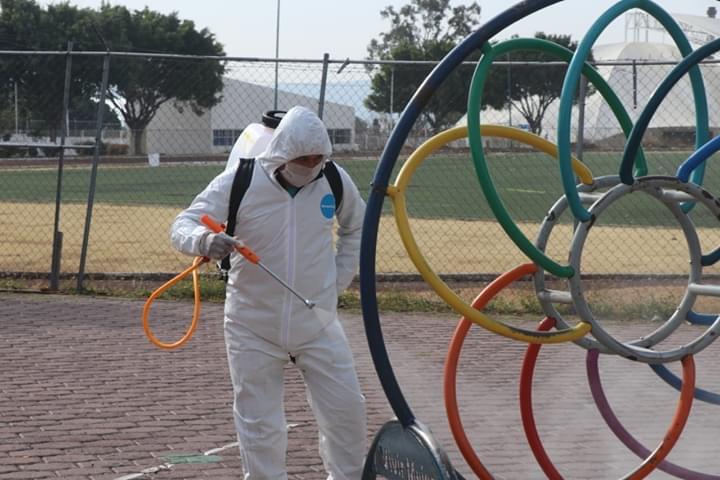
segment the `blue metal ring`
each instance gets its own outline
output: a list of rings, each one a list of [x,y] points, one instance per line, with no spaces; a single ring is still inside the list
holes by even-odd
[[[684,182],[688,182],[690,178],[690,174],[701,164],[707,160],[712,155],[720,149],[720,137],[714,137],[694,152],[681,164],[676,173],[677,177]]]
[[[412,127],[432,95],[453,70],[472,53],[506,27],[543,8],[558,3],[563,0],[525,0],[512,6],[483,25],[450,51],[425,79],[406,106],[390,136],[385,146],[374,175],[364,217],[360,256],[360,287],[364,324],[370,351],[381,385],[396,416],[403,426],[408,426],[414,423],[415,418],[403,395],[391,366],[383,338],[378,311],[375,278],[376,249],[378,229],[384,198],[390,175],[403,145]]]
[[[680,391],[682,384],[682,380],[669,370],[665,365],[659,364],[651,364],[650,366],[657,375],[667,383],[677,390]],[[696,387],[695,386],[694,395],[695,399],[716,405],[720,405],[720,395],[716,393]]]
[[[623,183],[629,184],[633,183],[632,168],[632,160],[637,152],[642,138],[656,110],[672,88],[686,72],[690,72],[691,77],[699,74],[698,63],[720,49],[720,39],[716,39],[690,53],[679,63],[670,72],[657,88],[639,117],[629,137],[624,150],[620,171],[620,176]],[[706,144],[709,135],[707,123],[698,125],[698,136],[695,147],[701,150]],[[697,169],[694,171],[692,181],[700,185],[703,181],[705,162],[697,164]],[[683,163],[686,169],[690,167],[687,161]]]

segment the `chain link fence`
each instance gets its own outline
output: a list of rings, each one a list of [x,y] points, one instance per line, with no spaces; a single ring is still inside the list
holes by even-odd
[[[434,66],[428,62],[378,62],[323,59],[311,60],[226,59],[120,53],[76,52],[0,52],[0,66],[4,79],[0,87],[0,197],[3,234],[0,240],[0,271],[5,276],[35,276],[55,284],[60,276],[77,277],[80,287],[85,276],[168,276],[188,266],[190,259],[172,250],[167,234],[172,220],[224,166],[232,145],[247,125],[259,122],[264,111],[303,105],[321,113],[334,147],[334,159],[349,171],[366,198],[380,153],[409,94],[416,89],[411,79],[422,79]],[[417,171],[406,196],[413,233],[428,261],[439,274],[461,278],[490,277],[527,261],[498,225],[480,189],[466,140],[455,141],[430,156]],[[583,253],[584,274],[604,276],[618,282],[627,277],[686,278],[688,254],[682,230],[664,205],[631,196],[614,205],[596,225]],[[483,140],[492,177],[509,213],[529,238],[534,238],[547,211],[563,194],[557,161],[516,142],[488,137]],[[684,78],[660,107],[642,143],[651,174],[672,174],[695,148],[695,106],[689,82]],[[575,106],[572,121],[574,150],[597,176],[617,174],[625,140],[618,122],[597,91],[590,87],[587,97]],[[462,65],[431,102],[427,113],[410,134],[396,169],[418,145],[445,128],[464,123],[464,109],[474,65]],[[637,118],[651,94],[675,63],[597,62],[597,68],[616,93],[633,120]],[[381,274],[417,275],[398,235],[388,198],[378,240],[377,271]],[[533,129],[518,100],[512,105],[482,110],[481,121],[529,130],[555,142],[559,99],[552,102]],[[702,64],[713,135],[719,126],[720,74],[715,63]],[[718,245],[716,218],[699,208],[691,214],[706,251]],[[572,219],[563,218],[547,249],[554,259],[565,263],[572,233]],[[556,65],[498,62],[489,73],[520,77]],[[703,184],[712,192],[720,192],[720,182],[711,159]],[[508,88],[485,93],[505,96],[515,83],[508,81]]]

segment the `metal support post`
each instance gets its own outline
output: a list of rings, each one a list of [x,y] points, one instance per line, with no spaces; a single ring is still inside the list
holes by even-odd
[[[106,92],[108,86],[110,62],[110,53],[109,50],[104,58],[102,77],[96,121],[96,129],[95,144],[88,197],[88,200],[81,253],[79,269],[77,279],[77,292],[83,291],[83,285],[90,229],[96,184],[97,172],[100,152]]]
[[[578,123],[576,139],[576,156],[579,160],[583,159],[585,113],[585,107],[586,103],[585,100],[587,93],[587,77],[581,76],[578,93]]]
[[[275,57],[275,67],[274,90],[274,98],[273,109],[276,110],[278,109],[278,73],[279,43],[280,19],[280,0],[277,0],[276,19],[276,34]]]
[[[60,143],[60,148],[58,160],[56,193],[52,250],[51,268],[49,289],[56,292],[59,288],[59,279],[61,264],[62,238],[63,235],[59,228],[62,191],[62,187],[65,145],[66,141],[70,93],[72,65],[72,56],[73,42],[69,41],[67,45],[67,52],[64,85]]]
[[[323,57],[323,64],[321,81],[319,98],[318,111],[318,115],[321,120],[323,118],[325,99],[327,80],[329,60],[329,54],[325,53]]]
[[[632,81],[633,103],[633,109],[637,109],[637,64],[636,60],[632,60]]]

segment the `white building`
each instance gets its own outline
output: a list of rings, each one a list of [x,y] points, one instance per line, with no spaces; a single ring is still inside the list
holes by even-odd
[[[636,65],[631,64],[598,66],[598,70],[621,100],[633,121],[638,117],[660,83],[682,58],[678,48],[673,44],[649,42],[633,42],[598,46],[592,51],[596,61],[636,61]],[[670,91],[654,115],[649,127],[662,135],[662,131],[692,135],[692,128],[696,125],[695,108],[689,75],[685,75]],[[595,93],[587,99],[585,113],[585,138],[589,141],[599,141],[621,133],[620,127],[608,105],[599,94]],[[720,119],[717,114],[720,98],[720,70],[718,65],[702,65],[701,70],[710,116],[710,127],[715,130],[720,123]],[[642,65],[642,61],[672,61],[674,64],[654,65]]]
[[[634,31],[633,41],[595,46],[593,50],[594,61],[605,64],[596,68],[619,98],[634,123],[657,87],[682,58],[680,52],[662,26],[642,12],[632,11],[627,14],[626,21]],[[671,90],[649,124],[650,135],[661,136],[665,133],[685,137],[692,137],[696,123],[694,102],[689,78],[686,74]],[[599,93],[595,93],[586,98],[584,117],[584,139],[590,142],[602,142],[612,138],[620,140],[621,132],[619,124],[607,103]],[[720,19],[692,15],[672,14],[695,48],[720,36]],[[701,67],[710,116],[710,127],[713,132],[720,128],[720,64],[706,64]],[[526,127],[526,121],[518,111],[499,110],[488,110],[481,112],[482,123],[511,124],[516,127]],[[543,135],[555,142],[556,137],[559,105],[559,98],[549,106],[543,118]],[[572,111],[571,133],[573,142],[577,133],[578,109],[576,105]],[[644,65],[643,62],[673,62],[665,65]]]
[[[249,123],[259,123],[264,112],[273,109],[275,92],[273,88],[229,78],[225,78],[221,101],[215,106],[201,114],[194,112],[188,104],[167,102],[161,106],[145,131],[147,152],[174,155],[222,153],[229,152],[236,139]],[[354,140],[355,111],[353,107],[326,101],[323,110],[323,120],[336,150],[353,148]],[[278,90],[278,108],[283,111],[299,104],[318,112],[318,99],[290,92]]]

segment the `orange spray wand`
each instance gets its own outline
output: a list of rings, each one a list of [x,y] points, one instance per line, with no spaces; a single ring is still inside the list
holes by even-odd
[[[202,223],[215,233],[223,236],[235,243],[235,249],[245,258],[252,263],[256,264],[304,303],[307,308],[312,309],[317,303],[305,298],[262,263],[258,255],[254,252],[240,240],[233,237],[224,232],[223,226],[211,218],[207,215],[203,215],[201,218]]]

